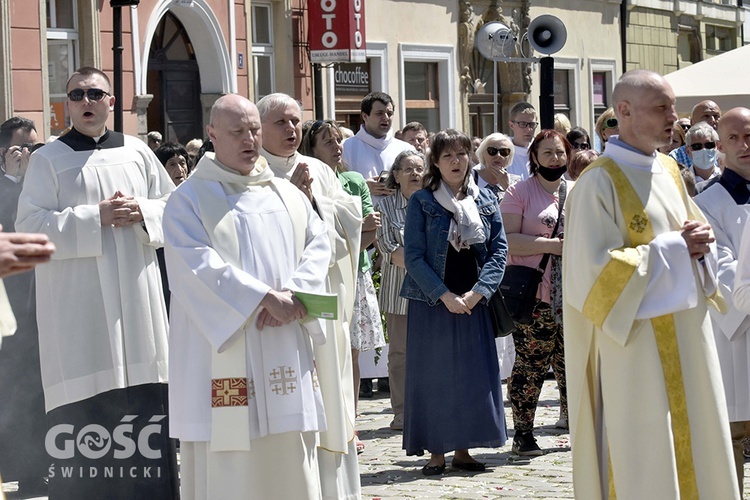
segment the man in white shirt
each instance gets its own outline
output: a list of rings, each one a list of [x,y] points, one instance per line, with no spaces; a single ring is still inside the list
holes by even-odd
[[[233,94],[218,99],[212,108],[207,133],[216,150],[205,154],[190,177],[173,194],[164,213],[165,253],[172,294],[170,353],[170,405],[172,434],[182,440],[182,498],[189,500],[243,498],[320,499],[321,493],[316,456],[317,433],[326,429],[323,403],[316,375],[311,340],[325,342],[323,328],[317,320],[306,321],[307,311],[294,292],[322,292],[330,259],[330,247],[324,225],[305,196],[287,180],[277,179],[260,155],[262,140],[261,122],[256,106],[244,97]]]
[[[50,477],[49,488],[51,498],[131,498],[170,499],[178,492],[175,444],[169,438],[167,422],[167,318],[156,251],[163,243],[162,216],[167,197],[175,187],[163,166],[142,140],[107,129],[106,123],[115,102],[106,73],[86,66],[73,74],[66,86],[72,130],[32,154],[19,201],[16,230],[47,234],[58,250],[49,264],[36,270],[37,315],[42,376],[49,429],[46,438]]]
[[[340,313],[337,321],[326,321],[327,339],[325,344],[315,346],[315,358],[326,412],[327,430],[321,433],[318,457],[324,498],[339,499],[359,498],[361,489],[354,437],[354,423],[355,419],[351,349],[349,326],[354,304],[362,216],[360,199],[346,193],[332,168],[316,158],[309,157],[296,152],[302,140],[302,107],[289,95],[276,93],[264,97],[258,103],[263,133],[263,145],[261,152],[276,177],[288,179],[304,193],[326,225],[331,249],[327,291],[339,295]]]
[[[526,179],[530,176],[529,165],[529,156],[528,149],[535,135],[538,124],[538,116],[534,107],[530,104],[526,102],[518,102],[511,108],[509,125],[511,132],[514,149],[514,154],[512,163],[507,170],[511,173],[521,176],[522,180]]]
[[[355,136],[343,142],[343,161],[350,170],[358,172],[365,178],[372,197],[373,205],[377,205],[381,198],[392,193],[383,183],[384,178],[381,174],[390,170],[396,157],[404,150],[416,150],[413,146],[401,140],[395,138],[392,126],[394,111],[394,106],[392,98],[384,92],[372,92],[363,98],[361,102],[361,116],[363,123]]]

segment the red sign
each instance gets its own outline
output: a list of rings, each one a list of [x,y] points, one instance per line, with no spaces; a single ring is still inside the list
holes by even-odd
[[[309,14],[309,39],[311,58],[311,62],[316,63],[345,62],[366,62],[365,26],[364,17],[364,0],[309,0],[308,4]]]

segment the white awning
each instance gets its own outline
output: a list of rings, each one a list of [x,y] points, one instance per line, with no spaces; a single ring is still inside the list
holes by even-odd
[[[750,44],[710,58],[664,76],[673,88],[677,99],[677,113],[689,113],[694,105],[703,100],[710,99],[716,102],[724,113],[734,107],[742,106],[750,108]]]

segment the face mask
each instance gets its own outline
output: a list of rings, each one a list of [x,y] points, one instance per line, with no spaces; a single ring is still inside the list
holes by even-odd
[[[717,149],[708,149],[704,148],[704,149],[697,151],[692,151],[692,155],[693,163],[696,167],[703,170],[712,169],[716,163],[717,155]]]
[[[539,165],[537,171],[544,179],[550,182],[556,181],[567,171],[567,166],[565,166],[554,168],[550,168]]]

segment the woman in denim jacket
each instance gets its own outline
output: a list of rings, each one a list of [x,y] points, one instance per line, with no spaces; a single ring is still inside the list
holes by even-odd
[[[405,262],[407,271],[401,295],[409,300],[406,366],[406,387],[403,446],[408,455],[422,455],[427,449],[432,456],[422,470],[425,475],[441,474],[445,469],[445,453],[455,449],[452,467],[480,472],[486,468],[469,455],[469,447],[500,447],[506,442],[506,430],[494,334],[487,301],[498,287],[505,267],[507,244],[496,199],[489,190],[476,188],[469,165],[470,139],[462,133],[450,129],[437,133],[433,139],[425,188],[412,195],[407,210],[405,230]]]

